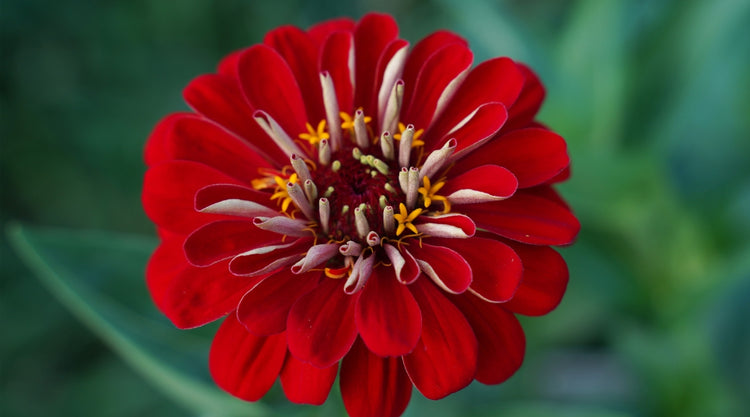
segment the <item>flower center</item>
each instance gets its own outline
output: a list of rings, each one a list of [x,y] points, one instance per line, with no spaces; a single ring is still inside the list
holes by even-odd
[[[346,144],[341,150],[331,153],[331,165],[319,167],[311,173],[314,183],[320,185],[322,194],[328,200],[331,214],[329,238],[339,241],[345,239],[358,239],[358,235],[354,210],[359,209],[371,230],[383,235],[383,221],[382,210],[387,206],[397,206],[403,199],[403,194],[399,192],[397,175],[393,165],[383,162],[382,153],[377,149],[367,149],[373,153],[365,154],[357,146]]]

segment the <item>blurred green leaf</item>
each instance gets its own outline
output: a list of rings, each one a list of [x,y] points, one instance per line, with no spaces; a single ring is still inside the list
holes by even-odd
[[[197,413],[220,416],[259,416],[269,414],[263,405],[242,402],[216,388],[208,379],[206,371],[208,340],[190,332],[179,331],[164,320],[153,319],[155,310],[142,301],[148,300],[143,279],[144,265],[157,243],[154,239],[101,232],[70,231],[33,228],[13,224],[8,229],[11,242],[19,256],[61,303],[96,334],[114,351],[166,395],[185,407]],[[122,302],[132,296],[141,302]]]

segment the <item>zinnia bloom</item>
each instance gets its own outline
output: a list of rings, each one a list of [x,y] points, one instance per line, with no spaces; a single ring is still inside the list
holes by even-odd
[[[305,31],[288,25],[269,32],[262,43],[228,55],[215,73],[196,77],[183,92],[193,112],[170,114],[158,124],[147,142],[143,204],[163,240],[148,265],[147,282],[156,305],[180,328],[192,328],[226,316],[212,344],[208,365],[217,385],[249,402],[260,399],[278,379],[290,402],[320,404],[326,400],[337,374],[344,405],[351,416],[399,416],[408,405],[413,386],[429,399],[440,399],[476,381],[486,384],[500,384],[520,368],[525,348],[524,333],[514,314],[541,315],[551,311],[561,300],[569,278],[566,263],[551,246],[571,244],[580,224],[551,185],[567,178],[569,161],[564,139],[534,120],[545,94],[538,78],[529,68],[508,58],[491,59],[473,67],[473,56],[464,39],[447,31],[437,31],[409,48],[391,17],[372,13],[355,22],[348,19],[328,20]]]

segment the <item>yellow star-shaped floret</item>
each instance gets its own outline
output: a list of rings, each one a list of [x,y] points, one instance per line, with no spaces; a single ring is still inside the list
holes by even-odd
[[[325,131],[326,123],[326,119],[320,121],[316,130],[310,123],[306,123],[308,133],[299,134],[299,138],[308,141],[312,145],[317,145],[321,140],[326,139],[330,137],[329,133]]]
[[[439,201],[443,203],[443,213],[448,213],[451,207],[449,202],[445,196],[441,196],[436,194],[445,184],[445,181],[438,181],[435,185],[431,185],[429,178],[426,175],[424,178],[424,186],[419,188],[418,192],[423,196],[424,206],[426,208],[430,207],[432,201]]]
[[[419,208],[414,210],[409,214],[406,207],[403,203],[400,203],[399,208],[399,214],[394,214],[394,218],[398,223],[396,234],[398,236],[400,236],[406,228],[407,228],[415,234],[419,233],[416,227],[412,222],[422,213],[423,209]]]

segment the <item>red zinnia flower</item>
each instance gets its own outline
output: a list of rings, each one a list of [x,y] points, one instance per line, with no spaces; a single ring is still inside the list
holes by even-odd
[[[558,305],[568,282],[566,262],[549,246],[571,244],[580,224],[551,185],[567,178],[569,161],[563,138],[533,120],[545,93],[531,69],[508,58],[495,58],[471,68],[473,57],[464,39],[445,31],[435,32],[409,49],[390,16],[371,14],[356,22],[346,19],[326,21],[305,31],[289,26],[270,31],[262,43],[229,55],[219,65],[217,73],[200,76],[188,85],[183,96],[195,112],[172,114],[160,122],[147,142],[143,204],[163,240],[148,265],[147,282],[155,303],[180,329],[199,326],[227,315],[213,342],[208,365],[217,384],[235,396],[252,401],[261,398],[279,376],[286,396],[295,403],[323,404],[338,372],[344,405],[352,416],[398,416],[406,409],[413,385],[429,399],[439,399],[468,385],[472,380],[495,385],[509,378],[522,363],[526,339],[514,314],[543,315]]]

